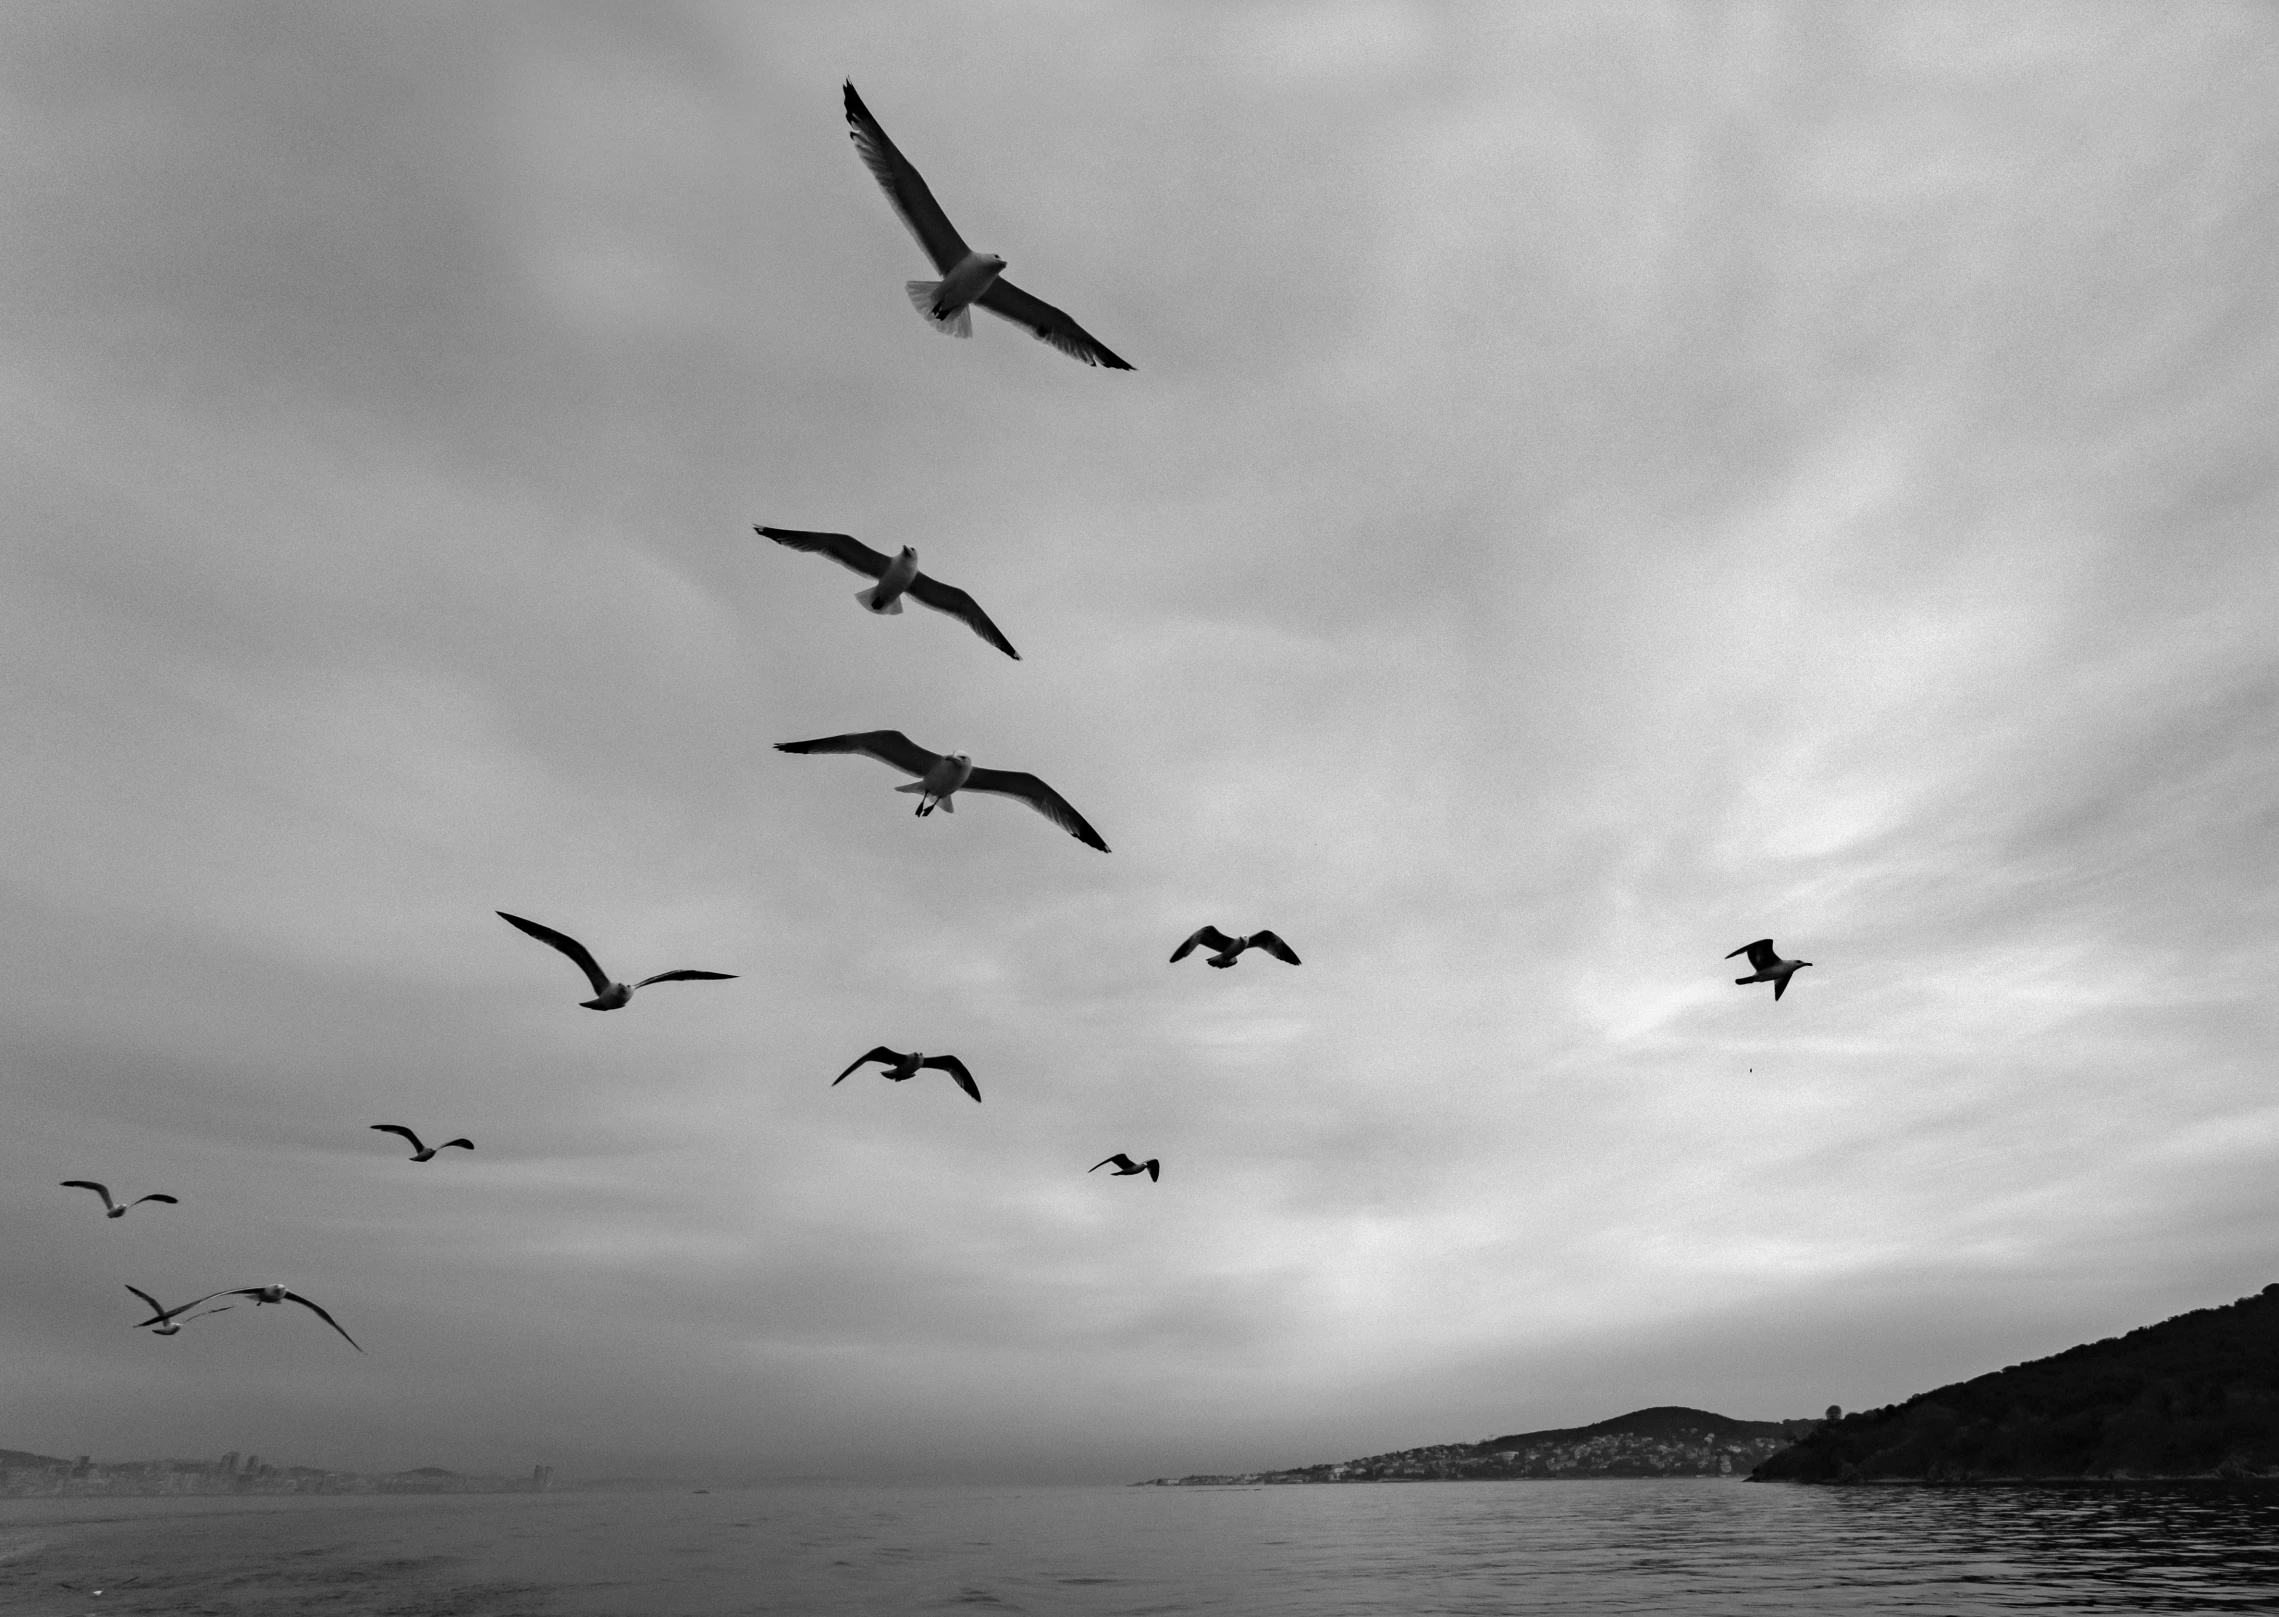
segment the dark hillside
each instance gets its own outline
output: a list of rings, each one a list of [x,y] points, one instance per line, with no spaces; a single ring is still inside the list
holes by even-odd
[[[2224,1476],[2279,1476],[2279,1283],[2253,1296],[1918,1395],[1902,1404],[1844,1417],[1758,1465],[1752,1479],[1815,1482]]]
[[[1584,1427],[1513,1434],[1479,1443],[1479,1450],[1490,1452],[1552,1442],[1575,1442],[1603,1436],[1625,1436],[1672,1441],[1690,1439],[1748,1439],[1766,1437],[1797,1437],[1818,1423],[1803,1421],[1748,1421],[1681,1406],[1658,1406],[1625,1414]]]

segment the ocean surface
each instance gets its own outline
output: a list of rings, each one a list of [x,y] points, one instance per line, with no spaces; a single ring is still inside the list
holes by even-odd
[[[0,1612],[359,1617],[711,1617],[715,1614],[896,1617],[922,1613],[1140,1614],[1431,1614],[2096,1613],[2279,1611],[2279,1490],[2196,1485],[1962,1490],[1800,1487],[1717,1481],[1451,1483],[1230,1489],[784,1486],[734,1490],[435,1497],[24,1499],[0,1501]]]

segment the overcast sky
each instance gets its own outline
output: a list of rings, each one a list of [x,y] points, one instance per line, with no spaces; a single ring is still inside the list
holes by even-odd
[[[18,5],[0,16],[0,452],[7,493],[0,580],[1,1446],[114,1458],[241,1451],[329,1466],[1101,1481],[1315,1462],[1684,1404],[1760,1419],[1882,1403],[2279,1280],[2277,886],[2279,22],[2267,6],[855,5],[757,7]],[[914,317],[901,283],[932,273],[851,148],[839,106],[848,76],[968,237],[1138,367],[1093,371],[986,315],[957,343]],[[770,743],[881,726],[1051,781],[1114,847],[1102,856],[1006,797],[917,820],[884,766]],[[852,574],[753,537],[753,523],[848,531],[974,592],[1024,660],[935,613],[863,614]],[[163,1340],[135,1332],[131,1282],[169,1301],[276,1279],[329,1306],[367,1355],[302,1311],[243,1308]],[[657,987],[603,1018],[571,965],[496,919],[503,908],[579,935],[622,977],[701,966],[737,981]],[[1306,963],[1165,961],[1201,923],[1282,932]],[[986,1103],[943,1079],[830,1078],[875,1043],[962,1056]],[[1765,934],[1812,962],[1778,1005],[1724,954]],[[71,1177],[181,1197],[108,1222]],[[416,1167],[374,1121],[478,1143]],[[1084,1172],[1115,1150],[1163,1160],[1161,1184]]]

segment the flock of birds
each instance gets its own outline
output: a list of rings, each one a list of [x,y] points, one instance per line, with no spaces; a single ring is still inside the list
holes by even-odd
[[[910,302],[935,330],[961,338],[971,336],[971,308],[979,307],[1030,330],[1037,338],[1089,365],[1127,371],[1133,368],[1059,309],[1004,281],[1005,259],[968,248],[919,175],[872,116],[850,81],[843,88],[845,113],[854,147],[942,278],[905,283]],[[877,730],[778,743],[777,750],[794,754],[850,753],[870,757],[915,778],[894,790],[918,796],[916,816],[955,811],[955,794],[968,791],[1019,798],[1086,845],[1107,853],[1108,845],[1076,809],[1040,777],[1024,772],[979,768],[965,752],[930,752],[897,730]],[[793,550],[826,556],[872,582],[857,592],[857,601],[874,614],[900,614],[904,597],[960,619],[989,644],[1018,661],[1019,653],[970,594],[919,571],[916,549],[906,546],[891,558],[848,535],[760,526],[754,531]],[[666,970],[631,983],[614,979],[579,940],[537,922],[501,911],[505,922],[563,954],[583,972],[595,996],[580,1005],[600,1012],[624,1008],[638,989],[665,982],[731,980],[735,974],[693,969]],[[207,1308],[218,1299],[249,1299],[256,1305],[295,1303],[315,1314],[360,1352],[364,1351],[325,1308],[280,1283],[217,1290],[171,1309],[137,1286],[126,1286],[152,1313],[133,1327],[172,1337],[191,1320],[231,1310],[235,1301]],[[1228,969],[1253,948],[1292,966],[1302,964],[1296,951],[1271,929],[1236,937],[1205,924],[1179,944],[1169,958],[1175,964],[1201,947],[1211,968]],[[833,1087],[872,1062],[894,1083],[928,1070],[944,1072],[977,1104],[982,1098],[976,1078],[957,1056],[898,1051],[881,1044],[848,1065],[832,1082]],[[1736,984],[1773,983],[1776,1002],[1806,960],[1782,958],[1769,937],[1745,945],[1726,958],[1747,954],[1753,973]],[[370,1129],[399,1136],[411,1146],[413,1163],[428,1163],[443,1149],[475,1149],[471,1139],[458,1138],[430,1147],[407,1125],[379,1122]],[[143,1201],[179,1205],[175,1196],[154,1192],[120,1204],[100,1181],[67,1179],[61,1186],[94,1191],[114,1221]],[[1115,1152],[1086,1171],[1113,1166],[1115,1177],[1161,1178],[1161,1160]]]

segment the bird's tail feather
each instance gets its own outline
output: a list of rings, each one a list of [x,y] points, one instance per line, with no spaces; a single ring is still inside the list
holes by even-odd
[[[855,592],[855,598],[870,611],[887,615],[900,615],[904,609],[899,594],[882,606],[877,604],[876,596],[881,586],[872,586]]]
[[[936,296],[941,283],[937,281],[911,281],[906,283],[906,292],[917,311],[937,330],[957,338],[971,338],[970,306],[962,306],[953,313],[943,316],[936,313]]]

